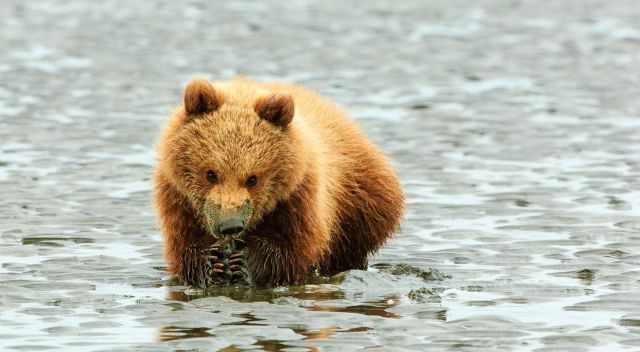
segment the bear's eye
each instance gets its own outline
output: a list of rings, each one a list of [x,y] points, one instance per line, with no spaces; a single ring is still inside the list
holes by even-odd
[[[218,176],[214,171],[210,170],[208,170],[207,173],[207,180],[211,183],[217,183],[218,181]]]
[[[245,181],[245,185],[248,187],[252,187],[256,186],[258,180],[257,177],[258,176],[252,175]]]

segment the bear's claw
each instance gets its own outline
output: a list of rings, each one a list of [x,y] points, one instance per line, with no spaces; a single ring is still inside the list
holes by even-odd
[[[247,248],[231,248],[227,246],[223,249],[222,245],[218,243],[205,248],[194,246],[187,248],[188,257],[190,258],[188,267],[185,268],[184,278],[186,282],[194,286],[204,288],[212,286],[223,286],[231,284],[249,285],[250,283],[246,262]]]
[[[246,258],[247,252],[246,247],[242,249],[233,253],[229,256],[228,262],[228,273],[230,282],[235,284],[250,285],[250,280],[248,272],[247,260]]]
[[[204,281],[206,282],[205,287],[224,284],[229,280],[226,279],[225,268],[225,264],[223,258],[223,254],[222,250],[220,246],[216,244],[208,247],[201,250],[201,255],[205,262],[207,269],[207,276]]]

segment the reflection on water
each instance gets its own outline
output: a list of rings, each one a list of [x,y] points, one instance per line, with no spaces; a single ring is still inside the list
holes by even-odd
[[[170,341],[206,337],[224,337],[228,327],[271,327],[275,325],[281,329],[289,329],[293,333],[304,337],[301,341],[329,340],[334,334],[349,334],[373,332],[371,327],[359,323],[354,327],[342,327],[329,317],[330,326],[313,327],[295,320],[295,315],[299,315],[301,309],[312,314],[329,314],[332,318],[336,314],[347,317],[348,315],[398,319],[403,315],[388,310],[399,305],[404,298],[396,294],[385,294],[389,288],[368,287],[376,299],[360,301],[357,297],[363,297],[362,284],[368,285],[369,278],[379,275],[378,279],[394,279],[397,285],[411,286],[425,283],[424,278],[397,277],[359,271],[344,273],[332,278],[320,278],[316,281],[323,283],[277,288],[261,288],[229,287],[183,290],[179,286],[167,291],[167,299],[176,302],[168,304],[172,311],[181,311],[185,316],[189,314],[186,304],[196,304],[200,310],[204,309],[213,314],[224,315],[228,313],[229,318],[217,323],[212,327],[182,327],[173,325],[160,327],[157,338],[161,341]],[[261,318],[254,313],[255,306],[241,306],[242,301],[246,304],[266,304],[291,308],[289,319],[294,318],[291,322],[281,319]],[[285,340],[259,338],[252,346],[259,346],[265,350],[279,351],[293,346]],[[427,296],[434,295],[434,290],[423,288],[415,290],[415,295],[423,299]],[[431,311],[432,319],[446,319],[446,312],[442,310]],[[241,350],[246,347],[231,345],[222,349],[229,351]],[[244,308],[245,312],[234,312],[231,307]],[[316,346],[307,346],[308,350],[316,351]],[[426,319],[426,312],[421,312],[421,318]],[[317,322],[317,318],[308,322]],[[385,263],[380,266],[391,266]],[[354,300],[360,302],[353,305]]]
[[[248,347],[229,346],[218,350],[221,352],[237,352],[255,349],[257,348],[262,351],[273,352],[278,352],[283,351],[290,350],[295,347],[276,340],[261,340]],[[314,347],[309,347],[300,349],[301,351],[312,352],[316,352],[321,350]]]
[[[205,289],[194,289],[174,291],[172,290],[168,292],[168,300],[189,301],[205,297],[213,297],[222,296],[231,298],[236,301],[243,302],[254,302],[263,301],[268,302],[281,297],[291,297],[303,300],[319,300],[340,299],[344,299],[344,292],[337,286],[325,286],[321,287],[307,286],[292,286],[285,289],[275,289],[247,287],[212,287]]]
[[[184,328],[171,326],[161,328],[159,338],[160,341],[165,342],[182,339],[216,337],[215,335],[208,332],[209,328]],[[291,329],[296,333],[305,337],[304,340],[310,341],[327,339],[336,332],[347,333],[367,332],[369,329],[365,327],[344,330],[340,330],[334,327],[329,327],[311,331],[299,329]],[[283,351],[295,346],[287,345],[284,341],[272,340],[260,340],[251,345],[260,348],[264,351]],[[231,345],[218,350],[230,352],[246,350],[245,347]],[[305,349],[305,351],[318,351],[320,350],[312,346]]]
[[[86,243],[92,243],[95,241],[91,238],[73,237],[63,237],[45,236],[40,237],[22,237],[22,245],[50,246],[64,246],[64,243],[59,243],[62,242],[69,241],[77,244]]]
[[[640,319],[621,319],[619,322],[619,324],[623,326],[636,327],[640,327]]]
[[[378,301],[366,302],[366,304],[352,305],[354,306],[338,307],[324,306],[318,305],[308,308],[310,311],[323,312],[336,312],[360,314],[372,316],[378,316],[388,318],[396,318],[401,317],[397,314],[386,311],[386,309],[397,305],[397,296],[392,298],[385,299]]]
[[[162,341],[170,341],[174,340],[183,339],[205,337],[214,337],[214,335],[208,333],[209,328],[187,328],[172,326],[167,326],[160,329],[159,339]]]
[[[240,314],[234,314],[231,316],[237,317],[242,319],[244,320],[227,323],[220,324],[223,325],[236,325],[245,326],[252,325],[256,326],[267,325],[269,325],[263,321],[265,321],[265,319],[260,319],[253,315],[254,314],[247,313],[244,313]]]
[[[166,342],[175,340],[197,338],[216,337],[210,328],[203,327],[191,328],[172,326],[161,327],[159,334],[159,341]],[[291,326],[290,329],[295,333],[304,337],[302,340],[307,341],[315,341],[326,340],[336,333],[365,333],[371,330],[369,327],[358,327],[346,329],[341,329],[334,326],[309,330],[302,328]],[[253,345],[261,348],[266,351],[281,351],[295,346],[288,345],[285,341],[271,340],[257,340]],[[259,319],[250,314],[240,314],[236,316],[245,319],[241,321],[220,325],[255,326],[261,326],[268,325],[268,323],[258,323],[265,319]],[[231,345],[221,349],[220,351],[242,351],[243,347]],[[314,347],[309,347],[305,350],[312,351],[320,351]]]

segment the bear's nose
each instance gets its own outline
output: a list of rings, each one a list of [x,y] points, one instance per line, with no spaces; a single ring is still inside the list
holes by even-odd
[[[240,232],[244,229],[244,220],[240,217],[232,217],[221,221],[219,225],[219,232],[224,235],[236,234]]]

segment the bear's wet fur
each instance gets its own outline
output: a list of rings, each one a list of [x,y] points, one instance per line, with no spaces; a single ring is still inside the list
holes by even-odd
[[[404,210],[404,200],[398,178],[383,154],[342,110],[328,100],[302,87],[287,84],[261,83],[243,79],[220,82],[193,80],[187,85],[183,106],[175,111],[163,133],[158,146],[158,162],[154,177],[155,201],[165,242],[165,257],[170,271],[188,284],[195,284],[189,263],[202,263],[202,259],[192,257],[211,246],[219,239],[221,222],[233,214],[244,227],[242,235],[246,245],[246,268],[256,285],[276,285],[301,283],[316,271],[324,275],[331,275],[348,269],[366,269],[368,256],[377,251],[398,228]]]

